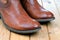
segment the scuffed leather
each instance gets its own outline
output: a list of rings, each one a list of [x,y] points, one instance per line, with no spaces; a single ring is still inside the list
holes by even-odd
[[[38,0],[21,0],[21,2],[23,5],[23,6],[30,16],[35,19],[46,19],[54,17],[54,15],[49,11],[43,8],[37,1]]]
[[[19,1],[20,0],[10,0],[10,5],[6,8],[0,9],[1,14],[3,18],[5,24],[14,29],[19,30],[32,30],[38,28],[40,28],[40,23],[39,23],[35,20],[29,17],[25,11],[22,7]],[[1,7],[0,6],[0,8],[1,8]]]

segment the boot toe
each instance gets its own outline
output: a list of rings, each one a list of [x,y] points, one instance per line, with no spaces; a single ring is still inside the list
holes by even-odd
[[[49,19],[54,17],[54,15],[50,12],[45,12],[40,14],[40,19]]]
[[[51,21],[55,19],[54,15],[50,12],[44,12],[40,13],[40,14],[36,20],[40,22],[47,22]]]

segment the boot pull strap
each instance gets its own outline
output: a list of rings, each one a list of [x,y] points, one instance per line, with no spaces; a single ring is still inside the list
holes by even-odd
[[[5,8],[9,6],[10,2],[9,0],[0,0],[0,8]]]

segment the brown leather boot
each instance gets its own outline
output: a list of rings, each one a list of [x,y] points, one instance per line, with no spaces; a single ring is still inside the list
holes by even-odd
[[[22,7],[19,1],[20,0],[0,0],[0,7],[1,17],[3,21],[6,26],[5,27],[14,32],[19,33],[23,33],[21,34],[27,33],[25,34],[29,33],[33,33],[36,32],[41,28],[39,23],[35,20],[29,17],[25,11]]]
[[[21,2],[23,6],[30,16],[38,21],[43,22],[47,22],[55,19],[53,14],[49,11],[48,11],[41,6],[37,1],[38,0],[21,0]]]

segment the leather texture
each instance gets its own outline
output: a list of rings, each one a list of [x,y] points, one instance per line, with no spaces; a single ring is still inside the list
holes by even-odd
[[[3,19],[3,18],[4,22],[7,25],[10,27],[17,30],[33,30],[37,28],[40,28],[40,23],[33,19],[29,17],[25,10],[23,9],[19,0],[9,0],[7,4],[4,4],[4,2],[1,2],[1,0],[0,1],[1,4],[0,4],[0,11]],[[1,7],[5,5],[6,7]],[[9,4],[9,6],[6,5]],[[4,1],[4,0],[3,0]],[[6,1],[6,0],[5,0]]]
[[[21,0],[21,2],[23,6],[30,16],[35,19],[47,19],[55,17],[54,16],[51,12],[42,7],[37,1],[38,0]]]

